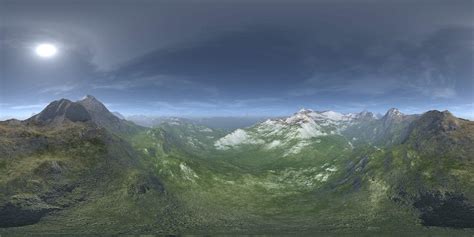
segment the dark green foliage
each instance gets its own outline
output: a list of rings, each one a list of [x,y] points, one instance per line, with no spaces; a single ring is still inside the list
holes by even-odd
[[[434,193],[423,193],[413,204],[420,212],[423,225],[430,226],[437,226],[461,228],[474,228],[474,206],[467,202],[466,198],[462,194],[450,193],[441,194],[439,191]]]

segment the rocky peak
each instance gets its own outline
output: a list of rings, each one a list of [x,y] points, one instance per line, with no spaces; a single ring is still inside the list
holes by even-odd
[[[81,100],[77,102],[81,104],[85,107],[90,111],[96,113],[110,113],[110,111],[98,100],[93,96],[89,95],[87,95]]]
[[[385,117],[400,117],[404,115],[396,108],[392,108],[390,109],[389,109],[385,115]]]
[[[84,100],[97,100],[94,96],[87,94],[89,95],[84,96],[83,99]]]
[[[366,110],[364,110],[358,114],[360,116],[358,117],[363,117],[376,118],[375,114]]]
[[[392,124],[396,123],[400,123],[403,119],[404,116],[398,109],[394,108],[390,108],[382,118],[383,123],[385,127],[391,126]]]
[[[363,111],[359,113],[351,113],[344,115],[350,120],[358,120],[356,121],[365,120],[370,120],[377,119],[376,115],[373,113],[366,110]]]
[[[137,131],[141,128],[134,124],[119,118],[108,110],[103,104],[94,97],[90,95],[86,95],[82,100],[75,102],[65,99],[58,100],[51,103],[40,113],[25,121],[28,122],[34,122],[40,124],[59,124],[66,121],[75,122],[84,122],[89,121],[98,126],[103,127],[115,133],[127,133]]]
[[[285,122],[289,124],[293,124],[311,122],[312,120],[312,118],[308,115],[313,111],[309,112],[309,110],[301,111],[300,109],[300,111],[289,117],[285,119]]]
[[[32,121],[45,124],[53,123],[59,123],[64,121],[79,122],[83,122],[91,120],[91,116],[85,107],[78,103],[65,99],[55,101],[51,102],[43,111],[27,120],[31,122]]]
[[[343,114],[334,111],[328,110],[320,113],[321,117],[325,119],[336,120],[344,120],[348,118]]]
[[[294,114],[308,114],[314,112],[314,111],[310,109],[303,108],[301,109],[296,113]]]
[[[434,129],[442,131],[448,131],[455,130],[459,127],[460,121],[448,111],[446,110],[444,111],[432,110],[423,114],[420,118],[420,123],[424,124],[426,129]]]

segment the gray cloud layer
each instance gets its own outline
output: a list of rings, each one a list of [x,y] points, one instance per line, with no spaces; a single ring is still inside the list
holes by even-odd
[[[464,116],[474,116],[472,109],[474,28],[471,1],[232,1],[113,1],[76,1],[66,3],[62,1],[21,1],[5,1],[0,11],[1,99],[0,109],[4,113],[17,114],[20,107],[28,114],[38,105],[63,96],[78,98],[85,94],[93,94],[114,105],[114,109],[132,113],[151,111],[158,113],[183,113],[191,111],[195,114],[285,114],[304,106],[320,109],[337,109],[345,111],[368,109],[380,111],[393,106],[412,111],[419,111],[432,108],[456,110]],[[52,42],[60,46],[60,54],[52,60],[41,60],[33,55],[32,48],[39,42]]]

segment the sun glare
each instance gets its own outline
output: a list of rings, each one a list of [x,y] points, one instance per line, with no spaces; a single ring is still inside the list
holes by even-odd
[[[57,51],[57,47],[52,44],[46,43],[42,44],[39,44],[35,49],[36,54],[41,57],[44,58],[50,58],[56,55]]]

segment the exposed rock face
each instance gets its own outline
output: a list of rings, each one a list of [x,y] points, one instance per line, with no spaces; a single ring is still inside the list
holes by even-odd
[[[405,116],[405,115],[401,113],[398,109],[394,108],[390,108],[382,118],[381,120],[384,128],[387,128],[391,126],[395,123],[399,123],[402,122],[402,121]]]
[[[418,119],[409,125],[409,133],[404,142],[409,142],[413,145],[415,149],[419,150],[421,149],[430,151],[435,155],[440,152],[451,150],[458,152],[458,146],[472,144],[474,141],[473,130],[474,132],[474,127],[472,122],[454,117],[450,112],[446,111],[441,112],[434,110],[425,113]],[[474,153],[474,149],[469,149],[473,151]]]
[[[456,130],[460,127],[460,123],[459,119],[455,118],[449,111],[445,111],[441,112],[439,111],[434,110],[426,112],[417,122],[415,126],[422,126],[422,128],[431,131],[447,132]]]
[[[91,95],[87,95],[85,98],[77,102],[79,104],[83,106],[88,111],[91,116],[93,122],[99,126],[103,127],[116,134],[131,133],[135,132],[141,128],[141,127],[134,124],[128,121],[122,119],[118,117],[108,110],[101,102]]]
[[[0,206],[0,228],[28,225],[36,223],[45,215],[48,213],[59,209],[59,208],[48,204],[35,195],[30,195],[28,196],[15,196],[11,198],[11,200],[2,206]]]
[[[79,101],[75,102],[65,99],[58,100],[51,103],[42,111],[38,114],[24,121],[27,124],[31,123],[39,125],[57,125],[66,122],[88,122],[104,128],[115,134],[128,134],[140,131],[141,127],[123,119],[119,118],[111,112],[99,101],[94,96],[87,95],[85,98]]]
[[[99,101],[94,97],[92,96],[88,95],[83,99],[77,102],[77,103],[83,106],[90,114],[95,123],[102,126],[106,124],[115,122],[119,122],[120,119],[114,115]]]
[[[42,124],[60,123],[65,121],[78,122],[83,122],[90,121],[92,118],[86,108],[80,104],[66,99],[60,99],[62,100],[54,101],[51,103],[40,113],[27,120],[29,122],[34,122]]]
[[[83,106],[90,114],[92,118],[95,123],[101,126],[106,126],[111,124],[112,123],[119,123],[120,119],[114,115],[99,101],[94,97],[89,95],[88,94],[85,98],[77,102],[79,104]]]

